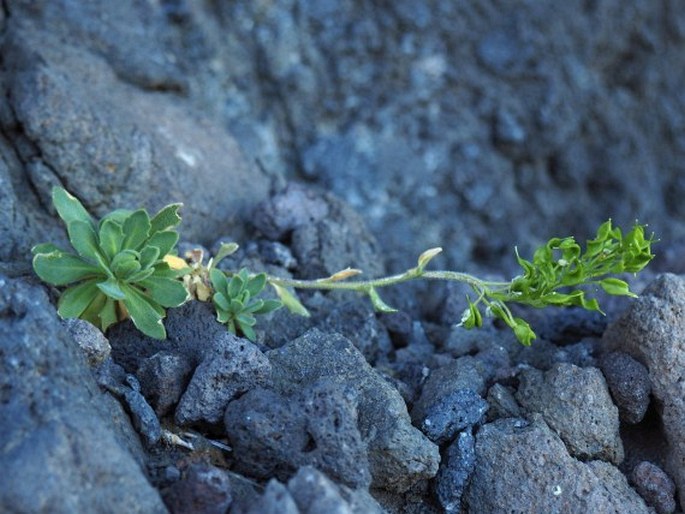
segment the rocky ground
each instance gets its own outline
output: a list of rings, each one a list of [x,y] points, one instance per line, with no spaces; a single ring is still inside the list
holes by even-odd
[[[685,508],[685,207],[685,95],[685,11],[677,0],[513,2],[283,0],[279,2],[4,0],[0,6],[0,200],[0,461],[0,511],[23,513],[441,513],[676,513]],[[639,299],[605,302],[606,317],[575,310],[526,312],[540,338],[528,349],[495,323],[473,333],[455,326],[464,307],[461,287],[409,285],[385,293],[400,313],[376,315],[366,299],[352,295],[302,294],[312,318],[297,318],[281,310],[259,323],[257,343],[228,334],[206,303],[192,302],[168,312],[166,342],[145,338],[126,320],[103,335],[86,322],[58,319],[54,306],[57,292],[40,283],[30,270],[30,247],[40,241],[65,242],[65,235],[48,198],[52,185],[64,185],[97,217],[115,208],[144,206],[153,211],[170,202],[184,201],[181,250],[202,245],[210,250],[229,237],[243,246],[226,264],[313,279],[353,265],[374,276],[411,267],[421,250],[440,245],[446,250],[434,265],[506,278],[515,273],[514,246],[524,253],[553,235],[587,237],[609,216],[623,226],[638,218],[658,234],[657,259],[634,283]]]

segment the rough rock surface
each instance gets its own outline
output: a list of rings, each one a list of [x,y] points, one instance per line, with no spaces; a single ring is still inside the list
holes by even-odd
[[[642,499],[630,486],[619,470],[610,464],[600,461],[580,462],[569,455],[563,442],[547,425],[541,417],[535,416],[531,422],[520,419],[502,419],[486,425],[477,433],[475,446],[476,462],[464,498],[469,512],[484,514],[506,513],[517,514],[584,514],[590,512],[613,514],[646,514],[650,511]]]
[[[668,475],[660,468],[651,462],[643,461],[636,466],[631,473],[630,478],[636,489],[649,505],[653,506],[658,514],[672,514],[676,508],[676,504],[674,496],[675,492],[675,485]]]
[[[213,466],[201,464],[193,464],[186,470],[184,476],[165,491],[163,495],[164,501],[171,514],[225,514],[233,501],[230,481],[225,471]]]
[[[475,440],[470,430],[465,430],[459,434],[455,440],[448,447],[435,482],[436,492],[439,501],[446,513],[459,513],[461,509],[461,499],[475,466]]]
[[[406,407],[399,393],[365,362],[363,357],[349,341],[339,335],[327,335],[314,328],[301,337],[267,354],[274,368],[274,386],[284,393],[324,378],[354,387],[358,393],[359,428],[363,441],[367,444],[373,487],[404,491],[419,480],[430,478],[436,475],[440,458],[437,447],[412,426]]]
[[[599,363],[614,401],[618,407],[621,420],[632,424],[639,423],[643,418],[650,404],[651,385],[647,368],[627,354],[622,352],[609,352],[602,356]]]
[[[556,431],[567,446],[570,453],[581,460],[602,459],[618,464],[624,459],[624,451],[619,432],[619,421],[618,410],[612,402],[606,383],[600,371],[595,368],[581,368],[568,364],[559,364],[544,373],[534,369],[525,370],[520,377],[521,382],[516,397],[523,408],[530,412],[540,413],[551,428]]]
[[[685,428],[685,381],[684,377],[685,363],[685,278],[671,274],[663,274],[647,287],[615,323],[609,326],[602,339],[608,347],[628,353],[647,367],[654,397],[660,404],[661,419],[669,446],[667,469],[678,486],[681,508],[685,508]]]
[[[310,464],[336,480],[352,487],[368,487],[371,480],[366,447],[359,432],[356,394],[352,391],[343,389],[333,381],[323,379],[285,397],[267,389],[259,388],[253,389],[229,404],[225,414],[225,425],[229,442],[236,460],[236,469],[246,475],[264,479],[275,477],[285,482],[302,466]]]
[[[42,289],[19,280],[12,280],[0,275],[0,429],[2,444],[0,448],[0,468],[7,470],[0,484],[0,512],[42,512],[67,513],[80,512],[111,513],[124,511],[134,513],[166,513],[158,493],[147,481],[139,464],[126,446],[139,444],[134,437],[124,444],[124,438],[131,438],[131,428],[125,429],[126,417],[121,415],[121,407],[112,403],[108,394],[100,392],[91,375],[84,355],[62,326]],[[117,433],[113,427],[112,418],[116,418],[123,431]]]

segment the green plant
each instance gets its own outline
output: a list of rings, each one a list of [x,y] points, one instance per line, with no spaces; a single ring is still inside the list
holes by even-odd
[[[54,206],[67,227],[68,236],[75,253],[65,251],[52,244],[39,244],[32,249],[34,270],[42,280],[56,286],[70,286],[59,296],[58,311],[63,318],[79,318],[89,321],[104,332],[112,324],[128,316],[140,331],[153,338],[164,339],[166,334],[162,321],[166,308],[180,306],[188,297],[188,292],[179,278],[186,273],[185,269],[173,270],[165,260],[174,250],[178,240],[178,234],[175,229],[180,221],[178,211],[182,204],[172,204],[164,208],[151,218],[143,208],[135,211],[117,210],[96,222],[77,199],[62,188],[56,186],[52,192]]]
[[[525,260],[515,252],[523,273],[507,282],[486,281],[465,273],[450,271],[426,271],[426,265],[442,251],[440,247],[428,250],[419,257],[417,266],[397,275],[364,281],[345,281],[349,277],[359,274],[359,270],[347,269],[322,280],[296,280],[268,276],[267,281],[277,289],[286,306],[297,312],[305,308],[289,293],[285,299],[283,293],[289,288],[328,289],[351,290],[366,294],[377,311],[394,312],[380,297],[376,289],[416,279],[441,280],[463,282],[471,286],[476,299],[466,298],[468,306],[463,315],[460,325],[468,329],[482,326],[482,305],[486,313],[500,319],[511,328],[519,341],[528,346],[536,336],[528,323],[512,314],[508,304],[520,304],[540,308],[551,306],[576,306],[601,312],[597,300],[586,296],[587,288],[598,287],[613,295],[636,296],[625,281],[607,275],[626,272],[638,273],[652,260],[651,245],[654,241],[653,237],[645,238],[643,225],[636,224],[626,235],[609,220],[599,227],[596,237],[586,243],[585,252],[573,237],[553,238],[534,252],[532,261]]]
[[[421,253],[415,266],[400,274],[369,280],[349,280],[360,274],[360,270],[348,268],[319,280],[288,279],[262,273],[252,274],[246,269],[225,272],[215,266],[239,247],[234,243],[224,244],[205,267],[201,251],[190,252],[190,264],[172,254],[179,237],[175,229],[180,221],[178,203],[165,207],[151,219],[143,208],[136,211],[116,210],[96,224],[78,200],[61,188],[54,188],[53,199],[56,209],[67,226],[70,242],[78,254],[66,252],[48,243],[34,247],[34,268],[40,279],[57,286],[69,285],[59,299],[59,312],[62,316],[86,319],[104,331],[116,321],[129,315],[138,329],[152,337],[162,339],[167,336],[162,323],[166,308],[179,306],[189,298],[213,302],[219,320],[231,331],[255,340],[256,316],[271,312],[283,305],[296,314],[309,316],[292,289],[350,290],[367,295],[377,312],[394,312],[381,298],[377,289],[416,279],[457,281],[469,284],[475,298],[466,297],[467,307],[459,324],[467,329],[483,326],[483,313],[502,319],[523,345],[530,345],[536,336],[527,321],[512,314],[510,304],[518,304],[541,308],[549,306],[575,306],[601,312],[597,299],[587,297],[588,289],[602,289],[609,294],[634,296],[626,282],[609,275],[640,272],[652,259],[651,247],[655,237],[645,238],[645,226],[637,224],[625,235],[608,220],[600,226],[594,239],[587,242],[584,251],[573,237],[553,238],[535,251],[531,262],[515,254],[523,272],[509,281],[486,281],[469,274],[453,271],[430,271],[425,268],[443,249],[433,248]],[[258,298],[266,285],[272,286],[280,300]]]

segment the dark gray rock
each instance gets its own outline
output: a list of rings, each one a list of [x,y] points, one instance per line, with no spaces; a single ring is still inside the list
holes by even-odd
[[[17,280],[0,277],[0,429],[5,443],[0,453],[0,465],[5,472],[0,488],[0,510],[4,512],[42,512],[67,513],[80,512],[111,513],[124,511],[135,513],[162,513],[166,511],[157,492],[149,484],[140,466],[128,449],[141,446],[131,436],[129,421],[109,395],[101,393],[91,375],[84,354],[62,326],[42,289]]]
[[[225,514],[233,501],[233,497],[230,480],[225,471],[213,466],[205,464],[192,464],[185,472],[183,477],[163,492],[164,501],[171,514],[184,514],[188,513],[199,514]]]
[[[647,368],[627,354],[622,352],[610,352],[603,355],[600,360],[600,368],[604,375],[613,399],[619,410],[620,419],[625,422],[633,424],[638,423],[642,420],[650,403],[651,385]]]
[[[136,372],[136,376],[140,382],[142,393],[154,409],[158,416],[164,416],[172,411],[180,399],[190,379],[193,370],[190,360],[184,355],[167,351],[160,351],[142,361]]]
[[[200,424],[216,425],[222,421],[226,407],[231,400],[255,387],[266,384],[269,380],[271,366],[266,356],[249,340],[237,337],[226,331],[216,340],[200,365],[196,368],[188,386],[182,396],[175,411],[175,420],[179,425]]]
[[[531,422],[520,419],[502,419],[483,426],[477,434],[475,447],[476,463],[464,496],[467,512],[476,512],[480,514],[492,514],[504,512],[515,514],[541,513],[550,514],[584,514],[588,512],[646,514],[650,511],[642,499],[628,484],[625,478],[616,467],[601,461],[581,462],[569,455],[564,444],[539,416],[534,416]]]
[[[472,357],[462,357],[447,365],[432,371],[422,390],[420,397],[415,403],[412,410],[412,418],[415,424],[433,441],[440,444],[449,440],[459,431],[478,423],[487,410],[487,404],[481,395],[485,394],[484,368],[482,363]]]
[[[392,349],[390,338],[382,323],[377,319],[371,304],[362,300],[344,302],[334,307],[332,311],[318,327],[322,332],[336,332],[349,339],[364,356],[369,363],[373,365],[380,359],[385,360]]]
[[[500,418],[517,418],[522,416],[521,408],[515,398],[513,390],[499,383],[495,383],[488,391],[486,399],[489,407],[487,413],[487,420],[490,422]]]
[[[474,426],[480,423],[488,409],[488,403],[479,395],[471,389],[459,389],[439,398],[425,410],[425,415],[421,419],[419,427],[426,436],[437,444],[442,444],[451,440],[460,431]]]
[[[634,468],[631,473],[630,478],[638,493],[643,497],[646,502],[656,510],[658,514],[672,514],[676,510],[675,493],[675,484],[663,470],[651,462],[643,461]]]
[[[515,398],[526,411],[540,413],[551,428],[556,431],[567,446],[570,453],[580,459],[602,459],[618,464],[622,462],[624,455],[623,445],[619,433],[619,423],[618,410],[612,402],[604,377],[597,368],[581,368],[568,364],[558,364],[545,373],[534,369],[524,370],[520,376],[520,385]]]
[[[70,335],[79,346],[84,351],[90,365],[94,367],[99,365],[109,357],[111,352],[111,348],[107,339],[100,330],[88,322],[80,319],[69,319],[64,321],[65,326]]]
[[[322,379],[288,396],[283,396],[269,390],[260,388],[253,389],[228,405],[225,416],[226,432],[236,460],[236,467],[240,472],[260,478],[276,477],[281,480],[289,479],[301,465],[316,466],[336,480],[354,487],[364,487],[369,485],[371,479],[365,445],[358,430],[357,400],[353,391],[344,389],[334,382]]]
[[[382,514],[382,510],[376,501],[367,493],[362,490],[358,491],[352,491],[344,487],[338,486],[319,470],[310,466],[303,466],[288,482],[288,489],[302,514],[316,514],[320,513],[343,514]]]
[[[141,393],[139,387],[128,388],[123,394],[123,401],[125,402],[127,410],[130,413],[133,426],[143,439],[146,446],[151,447],[157,444],[161,438],[161,426],[158,418],[155,412]]]
[[[361,217],[348,206],[332,195],[318,192],[296,184],[290,184],[281,192],[273,197],[256,210],[253,222],[258,230],[275,240],[290,235],[293,254],[298,262],[298,275],[304,278],[323,278],[349,267],[362,269],[368,276],[373,277],[382,274],[384,268],[377,243],[368,231]]]
[[[461,513],[461,499],[468,483],[469,478],[475,467],[475,439],[470,430],[465,430],[449,445],[437,476],[435,489],[439,501],[446,513]]]
[[[628,353],[647,367],[654,397],[662,406],[660,416],[669,447],[666,469],[673,478],[680,492],[680,506],[685,508],[685,454],[685,398],[682,393],[682,371],[685,367],[685,304],[685,278],[670,274],[664,274],[651,283],[621,316],[606,331],[603,340],[609,348]]]
[[[359,400],[358,410],[360,431],[363,441],[367,444],[373,487],[402,491],[421,480],[432,477],[436,474],[439,460],[438,448],[412,426],[404,403],[399,393],[368,365],[359,351],[346,339],[338,335],[326,335],[315,329],[278,349],[267,352],[274,369],[274,386],[284,393],[325,378],[357,391]]]
[[[262,495],[255,499],[247,510],[245,510],[245,514],[301,514],[291,494],[284,484],[272,478],[267,484]]]

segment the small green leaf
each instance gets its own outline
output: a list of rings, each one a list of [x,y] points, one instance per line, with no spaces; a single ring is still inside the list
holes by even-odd
[[[133,212],[125,221],[123,225],[124,239],[122,248],[126,249],[137,250],[148,238],[151,226],[148,214],[144,209],[140,209]]]
[[[395,309],[386,304],[380,297],[374,287],[368,289],[368,295],[371,301],[374,308],[377,312],[381,312],[390,313],[397,312],[397,309]]]
[[[253,300],[247,304],[243,303],[244,306],[242,310],[243,313],[253,313],[258,310],[262,308],[264,304],[264,300],[260,299],[255,299]]]
[[[188,299],[189,295],[183,283],[178,280],[158,277],[153,275],[139,282],[142,287],[146,288],[148,293],[153,300],[163,307],[177,307],[184,303]]]
[[[74,221],[79,221],[87,224],[94,228],[94,224],[92,218],[83,206],[80,201],[63,188],[57,186],[52,189],[52,195],[53,203],[60,217],[67,226]]]
[[[112,261],[110,267],[117,278],[126,279],[141,270],[139,259],[140,255],[136,252],[132,250],[124,250],[117,254]]]
[[[150,267],[158,260],[160,253],[159,248],[154,246],[145,246],[140,253],[140,260],[141,268],[145,269]]]
[[[213,301],[216,307],[224,311],[228,312],[230,308],[230,304],[228,300],[224,294],[220,292],[218,292],[213,295]]]
[[[241,327],[245,325],[252,327],[256,325],[256,320],[252,315],[245,313],[241,313],[236,316],[236,320],[237,320]]]
[[[250,326],[246,324],[244,324],[239,321],[238,320],[238,325],[241,331],[246,338],[253,342],[256,342],[257,338],[254,329]],[[235,334],[235,329],[233,331]]]
[[[235,314],[242,312],[244,305],[240,300],[236,299],[230,299],[230,302],[229,311]]]
[[[536,335],[528,323],[524,320],[520,318],[516,317],[514,320],[514,325],[512,328],[516,337],[520,343],[526,346],[530,346],[532,342],[536,337]]]
[[[132,274],[127,276],[126,281],[131,284],[137,283],[142,281],[151,276],[155,273],[155,268],[148,268],[146,269],[142,269]]]
[[[178,233],[174,231],[162,231],[154,234],[146,241],[146,246],[158,247],[159,253],[160,258],[170,253],[178,241],[179,237]]]
[[[111,261],[117,253],[121,250],[121,246],[124,238],[124,235],[120,224],[108,218],[101,223],[99,231],[99,243],[102,250],[103,250],[109,261]]]
[[[630,291],[629,286],[625,281],[615,278],[606,278],[600,281],[600,285],[604,291],[611,295],[624,296],[637,297],[637,295]]]
[[[282,303],[290,312],[306,317],[310,317],[310,313],[308,311],[291,291],[284,287],[277,284],[271,283],[271,284]]]
[[[263,300],[263,305],[259,309],[254,311],[254,314],[261,315],[270,313],[278,309],[284,305],[281,301],[270,299],[266,299],[268,300]]]
[[[220,247],[218,251],[215,256],[211,259],[210,269],[212,269],[218,265],[223,259],[237,251],[239,247],[239,245],[233,242],[228,243],[221,243]]]
[[[99,293],[97,286],[97,279],[90,279],[68,288],[61,294],[58,303],[58,314],[63,318],[75,318],[79,317]]]
[[[124,292],[121,288],[118,280],[111,278],[103,282],[98,283],[97,286],[100,290],[110,298],[117,300],[123,300],[126,296]]]
[[[51,243],[42,243],[38,244],[31,248],[32,255],[42,254],[40,253],[46,254],[54,252],[66,253],[62,249]]]
[[[99,314],[98,315],[100,319],[102,331],[106,332],[109,327],[113,324],[119,321],[116,310],[116,301],[108,297]]]
[[[444,250],[440,247],[437,247],[426,250],[419,256],[417,263],[417,267],[419,271],[423,271],[430,261]]]
[[[159,310],[153,304],[150,299],[140,292],[134,287],[127,284],[121,284],[126,296],[123,302],[135,326],[146,335],[155,339],[166,339],[166,333]]]
[[[107,301],[107,296],[98,290],[98,291],[92,301],[79,317],[84,320],[89,322],[101,330],[103,330],[101,322],[100,313],[105,306]]]
[[[226,308],[226,310],[220,309],[216,309],[217,315],[217,319],[220,323],[224,324],[228,323],[231,319],[231,315],[228,311]]]
[[[242,277],[238,274],[233,276],[230,280],[228,286],[228,296],[231,300],[237,297],[242,293],[244,286],[244,281]]]
[[[41,253],[36,255],[33,260],[33,268],[37,275],[45,282],[58,286],[65,285],[78,281],[93,277],[104,276],[103,270],[85,261],[80,257],[59,251],[55,251],[50,253]]]
[[[228,281],[223,271],[215,268],[210,269],[210,280],[215,291],[223,293],[224,295],[228,295]]]
[[[258,295],[264,288],[266,283],[266,273],[260,273],[249,279],[246,286],[246,290],[249,292],[250,296],[254,297]]]
[[[69,223],[68,228],[69,239],[73,247],[81,257],[96,263],[99,262],[98,255],[100,252],[99,244],[97,236],[91,224],[77,220]]]
[[[482,326],[482,315],[479,310],[478,307],[467,298],[468,308],[465,310],[461,320],[460,325],[467,329],[471,329]]]
[[[182,202],[168,205],[160,210],[152,219],[150,222],[150,235],[166,230],[175,228],[181,221],[178,211],[183,206]]]

